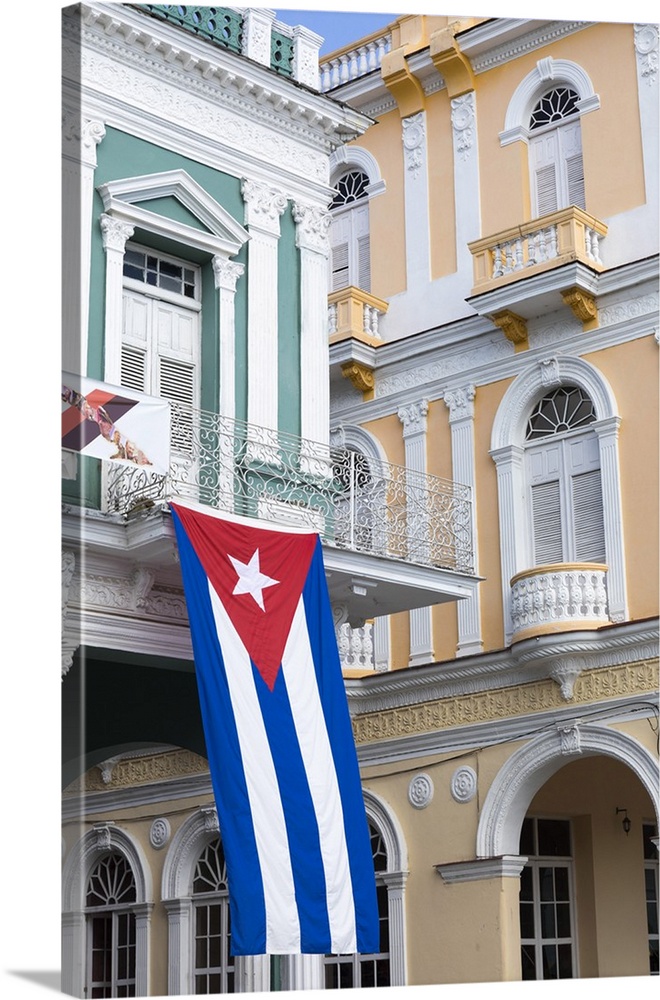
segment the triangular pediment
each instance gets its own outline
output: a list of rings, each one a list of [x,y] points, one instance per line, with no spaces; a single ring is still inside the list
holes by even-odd
[[[139,227],[215,253],[231,256],[235,255],[249,238],[249,234],[222,205],[217,202],[207,191],[183,169],[109,181],[98,188],[106,213]]]

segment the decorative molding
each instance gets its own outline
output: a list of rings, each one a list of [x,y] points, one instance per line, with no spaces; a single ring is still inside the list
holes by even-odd
[[[509,310],[504,310],[489,317],[494,324],[503,331],[504,335],[510,342],[516,346],[528,345],[528,341],[527,320]]]
[[[474,146],[476,119],[476,105],[474,92],[470,92],[451,100],[451,120],[453,129],[454,147],[457,156],[464,161],[468,159]]]
[[[418,175],[425,158],[424,152],[426,139],[426,125],[424,112],[419,112],[402,119],[402,137],[405,167],[416,179]]]
[[[414,776],[410,781],[408,791],[408,799],[411,805],[417,809],[423,809],[427,807],[433,799],[434,787],[431,777],[425,773]]]
[[[595,296],[584,290],[577,287],[561,292],[562,299],[566,305],[570,308],[575,316],[584,324],[589,324],[590,329],[598,320],[598,310]]]
[[[157,782],[170,781],[190,776],[209,773],[206,759],[188,750],[176,749],[150,754],[119,755],[105,761],[88,771],[67,788],[67,795],[132,788]]]
[[[245,270],[245,266],[240,263],[228,260],[223,256],[215,255],[212,260],[215,288],[224,290],[235,293],[238,280],[243,274]]]
[[[343,363],[341,369],[343,377],[348,379],[356,389],[363,393],[367,393],[373,391],[375,383],[375,377],[372,369],[356,361]]]
[[[154,849],[159,850],[166,846],[170,839],[171,835],[171,827],[168,818],[161,817],[154,820],[151,825],[149,836],[150,843]]]
[[[256,228],[272,236],[280,236],[280,217],[286,209],[288,202],[286,194],[282,191],[272,186],[244,178],[241,189],[245,204],[245,224],[252,229]]]
[[[450,425],[466,420],[474,420],[474,401],[476,394],[476,387],[473,385],[467,385],[447,390],[444,395],[444,401],[449,411],[449,419]]]
[[[500,136],[500,144],[504,145],[521,140],[527,140],[530,115],[535,102],[550,81],[567,84],[580,96],[577,107],[581,115],[596,110],[600,107],[600,101],[586,72],[579,64],[568,60],[547,57],[538,61],[536,66],[520,83],[512,96],[506,111],[504,129]]]
[[[453,884],[499,878],[518,878],[528,859],[528,857],[511,854],[490,858],[479,858],[472,861],[457,862],[435,865],[436,870],[446,884]]]
[[[403,434],[404,440],[413,437],[426,434],[427,428],[427,418],[429,407],[429,403],[427,399],[423,399],[417,402],[411,403],[398,409],[397,415],[403,426]]]
[[[556,710],[565,702],[555,680],[549,678],[530,683],[431,700],[404,707],[361,714],[353,716],[353,727],[356,743],[361,745],[439,731],[453,727],[474,725],[490,721]],[[645,693],[650,694],[658,690],[659,675],[657,661],[592,670],[584,670],[575,680],[573,691],[573,705],[581,705]]]
[[[63,108],[62,113],[62,144],[63,156],[83,166],[95,169],[97,165],[97,147],[106,135],[106,130],[102,121],[97,120],[81,119],[79,112]]]
[[[296,246],[300,249],[308,250],[327,258],[330,252],[329,235],[328,235],[332,216],[326,208],[317,205],[307,204],[296,201],[293,205],[293,217],[296,224]]]
[[[470,41],[480,45],[480,50],[472,56],[469,42],[463,42],[462,47],[470,59],[473,72],[479,74],[530,53],[534,53],[544,46],[590,26],[590,22],[582,21],[558,21],[542,22],[540,26],[531,31],[520,34],[500,45],[492,44],[482,49],[483,41],[486,37],[492,37],[492,42],[496,42],[498,30],[506,30],[509,25],[516,24],[512,19],[501,18],[494,24],[489,22],[470,31]],[[530,24],[529,20],[521,23]]]
[[[450,784],[450,791],[454,800],[461,803],[466,803],[472,801],[476,795],[477,791],[477,775],[473,768],[469,766],[462,766],[456,770],[452,776]]]
[[[102,234],[103,246],[106,251],[109,250],[124,254],[126,242],[134,235],[134,226],[104,213],[100,218],[100,223]]]
[[[657,82],[658,70],[658,37],[659,29],[657,24],[634,24],[634,37],[635,49],[640,69],[640,75],[651,86]]]
[[[562,725],[560,724],[556,727],[560,737],[560,748],[562,755],[573,755],[582,753],[580,724],[582,720],[576,720],[568,725]]]

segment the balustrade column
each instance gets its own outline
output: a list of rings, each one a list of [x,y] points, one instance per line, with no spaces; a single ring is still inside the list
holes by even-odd
[[[415,496],[415,483],[420,474],[425,476],[427,467],[426,456],[426,440],[428,403],[426,399],[399,408],[398,415],[403,427],[406,469],[408,488],[407,507],[409,550],[414,544],[414,549],[419,551],[422,560],[428,557],[428,515],[423,513],[421,500]],[[434,657],[432,637],[432,619],[430,606],[410,610],[410,666],[431,662]]]
[[[430,282],[430,245],[428,169],[426,112],[421,111],[402,119],[402,138],[404,150],[404,168],[405,228],[407,279],[407,291],[423,289]]]
[[[135,227],[104,213],[100,218],[103,240],[103,245],[106,255],[105,324],[105,351],[104,378],[106,382],[117,385],[121,384],[121,346],[123,303],[123,265],[126,243],[133,234]]]
[[[455,482],[470,487],[472,499],[470,506],[470,536],[474,554],[474,573],[478,574],[477,522],[476,517],[474,428],[474,400],[476,392],[474,384],[448,390],[443,397],[448,410],[451,435],[452,465],[452,475]],[[477,587],[470,597],[459,601],[457,605],[458,635],[457,656],[469,655],[483,651],[480,614],[480,595]]]
[[[97,164],[97,147],[106,134],[103,122],[81,119],[79,113],[65,108],[63,112],[62,137],[63,164],[62,171],[62,247],[69,279],[64,282],[62,292],[62,366],[65,371],[86,375],[90,285],[90,270],[94,185],[94,174]]]
[[[280,235],[280,218],[287,205],[286,196],[281,192],[263,184],[247,180],[242,184],[242,192],[245,202],[245,223],[250,235],[248,248],[248,422],[276,432],[278,427],[278,242]]]
[[[301,437],[305,440],[327,444],[329,440],[329,381],[327,375],[329,363],[329,351],[327,329],[327,272],[329,253],[328,232],[331,220],[329,211],[322,207],[298,202],[294,204],[293,212],[296,225],[296,244],[300,252],[301,274],[300,300],[301,304],[300,362],[301,384]]]

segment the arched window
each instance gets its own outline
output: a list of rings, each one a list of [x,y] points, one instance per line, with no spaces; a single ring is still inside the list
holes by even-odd
[[[578,110],[579,94],[568,86],[557,86],[543,94],[534,106],[529,123],[530,136],[529,149],[534,216],[541,216],[571,205],[585,209],[584,173],[582,153],[581,128]]]
[[[135,877],[126,858],[117,851],[103,856],[91,871],[88,879],[85,898],[87,933],[87,970],[85,995],[91,998],[136,997],[136,916],[130,905],[135,903],[137,898]]]
[[[384,876],[388,868],[388,858],[384,839],[374,824],[369,821],[369,826],[375,875],[380,929],[380,951],[376,954],[328,955],[325,959],[325,989],[378,987],[391,985],[390,964],[389,911],[388,887]]]
[[[231,929],[226,867],[221,840],[217,837],[205,845],[198,858],[194,871],[193,879],[194,991],[195,995],[202,995],[234,992],[234,964],[230,954]]]
[[[545,394],[534,407],[527,423],[525,439],[525,469],[529,492],[529,513],[535,565],[563,562],[605,562],[605,543],[599,445],[597,436],[589,426],[597,419],[593,403],[584,390],[574,385],[562,385]]]
[[[331,203],[332,223],[330,232],[331,260],[330,291],[335,291],[353,285],[368,293],[371,289],[368,186],[370,177],[362,170],[352,167],[339,177],[335,185],[333,199]]]

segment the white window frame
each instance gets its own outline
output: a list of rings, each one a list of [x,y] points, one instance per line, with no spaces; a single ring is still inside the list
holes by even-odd
[[[121,907],[123,911],[129,910],[136,915],[136,997],[149,996],[149,936],[151,913],[153,909],[153,893],[150,868],[141,846],[125,831],[113,823],[99,823],[87,832],[69,852],[65,860],[62,879],[62,992],[74,996],[83,996],[87,981],[88,938],[87,917],[94,910],[86,908],[86,893],[89,876],[99,860],[106,854],[117,852],[124,856],[134,875],[136,888],[136,901]]]
[[[551,389],[563,384],[577,385],[592,399],[597,420],[589,426],[597,436],[600,457],[609,615],[612,622],[623,622],[628,618],[622,507],[620,487],[619,428],[621,420],[614,395],[608,382],[598,370],[581,358],[559,356],[544,359],[526,369],[508,388],[502,399],[493,424],[490,454],[497,466],[498,504],[505,643],[510,644],[513,633],[511,609],[511,579],[518,573],[534,567],[534,560],[527,516],[520,516],[527,511],[525,468],[525,435],[528,417],[534,403]]]
[[[86,996],[92,996],[95,988],[110,986],[112,996],[117,996],[118,987],[132,986],[137,989],[137,976],[123,978],[120,982],[118,976],[118,958],[119,954],[118,933],[118,922],[121,917],[135,918],[133,924],[135,940],[133,947],[136,951],[135,960],[137,973],[137,926],[134,913],[131,904],[123,905],[89,908],[86,914],[87,936],[86,965]],[[110,916],[112,929],[110,949],[111,963],[110,982],[100,982],[92,980],[93,962],[93,926],[95,918],[106,918]],[[136,992],[125,994],[131,996],[137,996]]]
[[[516,142],[522,142],[528,145],[539,140],[543,134],[552,131],[558,136],[562,127],[580,127],[580,117],[600,108],[600,97],[595,93],[589,76],[581,66],[569,60],[547,57],[538,61],[535,68],[523,79],[513,94],[506,111],[504,128],[499,136],[501,147]],[[565,85],[579,95],[575,114],[554,126],[548,126],[543,129],[530,129],[531,114],[538,100],[551,90]],[[532,217],[538,217],[539,209],[531,150],[528,150],[532,198]],[[558,184],[558,194],[562,193],[562,200],[569,197],[566,188],[567,178]],[[566,207],[567,203],[558,204],[557,208]]]
[[[159,237],[167,237],[185,248],[210,254],[217,261],[227,262],[238,253],[249,237],[248,232],[183,169],[117,180],[98,186],[105,212],[101,219],[104,231],[110,227],[118,231],[115,239],[106,238],[106,298],[104,380],[111,384],[120,385],[123,299],[123,258],[127,242],[138,228]],[[199,229],[143,208],[145,202],[172,196],[194,215],[204,228]]]
[[[333,282],[333,255],[331,249],[328,284],[330,292],[353,286],[361,287],[358,278],[360,268],[359,255],[357,244],[359,238],[367,237],[369,250],[369,287],[371,283],[371,245],[370,220],[365,233],[360,234],[358,217],[364,212],[368,221],[370,217],[370,201],[385,191],[385,183],[381,176],[377,161],[369,152],[359,147],[340,147],[330,157],[330,182],[332,189],[331,196],[340,177],[353,170],[362,172],[367,176],[368,182],[364,198],[333,211],[330,238],[331,248],[334,243],[332,229],[335,220],[348,219],[351,231],[348,241],[348,280],[346,285],[341,285],[335,288]],[[370,287],[361,289],[370,293]]]
[[[657,825],[653,822],[645,821],[642,825],[656,831],[656,836],[650,838],[652,842],[655,842],[656,858],[650,858],[644,857],[645,898],[645,902],[647,913],[647,937],[649,944],[654,941],[657,949],[660,938],[658,931],[658,926],[660,915],[659,911],[660,889],[660,865],[658,855]],[[652,874],[655,884],[656,926],[656,930],[653,934],[648,927],[648,908],[654,900],[650,900],[646,894],[646,874],[649,870]],[[652,975],[658,975],[658,971],[649,973]]]
[[[536,935],[532,938],[523,938],[521,933],[521,948],[526,944],[534,947],[535,953],[536,981],[542,980],[543,961],[542,954],[544,945],[569,944],[571,949],[571,964],[572,972],[571,979],[579,979],[575,893],[574,865],[572,856],[545,856],[531,853],[523,867],[532,870],[534,925]],[[561,868],[567,870],[568,890],[569,897],[568,901],[571,930],[569,937],[556,936],[542,937],[542,925],[539,874],[541,868]],[[536,823],[555,817],[529,817]],[[572,823],[567,819],[570,831],[571,841],[573,841]]]

